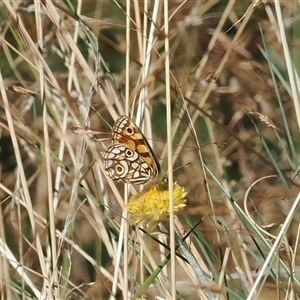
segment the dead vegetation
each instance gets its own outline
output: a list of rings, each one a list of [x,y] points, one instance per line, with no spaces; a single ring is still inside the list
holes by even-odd
[[[299,25],[299,4],[295,1],[171,1],[166,8],[164,1],[82,1],[13,1],[1,3],[0,91],[1,203],[0,219],[1,299],[132,299],[161,297],[165,299],[227,299],[299,299],[299,164],[298,160],[299,120]],[[124,114],[133,116],[156,153],[164,174],[173,169],[173,179],[188,193],[186,210],[157,227],[133,227],[128,225],[125,206],[128,196],[142,191],[137,187],[116,183],[104,173],[102,154],[111,143],[111,128],[116,118]],[[172,131],[172,141],[168,141],[168,131]],[[171,250],[176,252],[176,257],[169,255]],[[167,146],[172,143],[172,153]]]

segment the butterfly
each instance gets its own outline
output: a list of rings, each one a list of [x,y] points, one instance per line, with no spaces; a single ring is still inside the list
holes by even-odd
[[[112,144],[105,152],[104,157],[103,155],[105,169],[110,177],[114,180],[123,183],[144,184],[149,182],[160,174],[161,168],[157,158],[141,131],[138,127],[129,117],[124,115],[119,117],[115,122],[112,131]]]

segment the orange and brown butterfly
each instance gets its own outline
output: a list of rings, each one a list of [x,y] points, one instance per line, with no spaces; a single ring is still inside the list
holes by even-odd
[[[141,184],[145,184],[149,182],[160,174],[161,168],[157,158],[141,131],[133,121],[127,116],[121,116],[116,120],[112,130],[112,144],[105,152],[104,156],[103,156],[105,168],[108,174],[113,180],[124,183]]]

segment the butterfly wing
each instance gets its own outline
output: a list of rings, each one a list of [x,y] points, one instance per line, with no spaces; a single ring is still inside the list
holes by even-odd
[[[144,184],[148,182],[155,177],[150,167],[137,152],[131,149],[125,145],[119,144],[114,144],[108,148],[104,155],[105,168],[109,176],[118,182],[138,184]]]
[[[118,118],[115,123],[112,132],[112,140],[113,144],[119,144],[124,145],[136,152],[137,152],[141,159],[149,165],[151,169],[153,174],[153,178],[158,176],[161,171],[160,165],[152,149],[144,136],[141,131],[132,120],[128,117],[124,115]]]

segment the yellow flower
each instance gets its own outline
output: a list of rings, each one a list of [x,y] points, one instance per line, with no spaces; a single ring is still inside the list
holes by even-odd
[[[130,214],[130,222],[134,224],[140,224],[140,225],[152,223],[157,223],[169,216],[169,191],[165,189],[161,191],[158,186],[155,186],[149,190],[141,195],[134,196],[130,198],[127,205],[127,209]],[[175,182],[173,187],[174,207],[174,212],[177,212],[183,209],[186,205],[186,201],[185,197],[187,194],[184,189]]]

